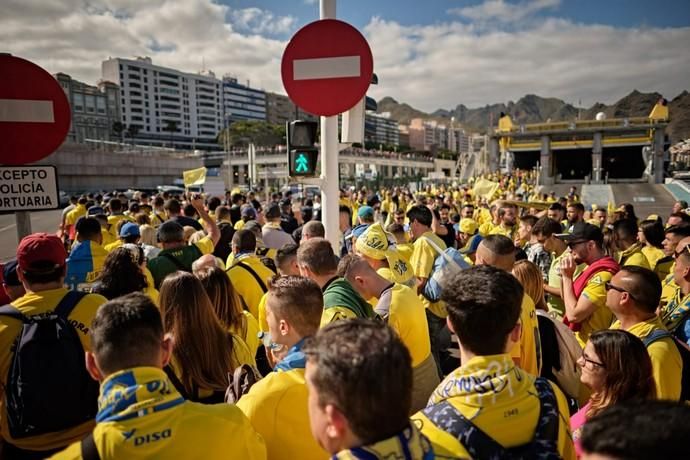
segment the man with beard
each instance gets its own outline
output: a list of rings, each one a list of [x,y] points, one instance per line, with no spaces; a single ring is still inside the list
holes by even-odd
[[[571,252],[561,262],[562,290],[565,307],[565,314],[564,321],[573,330],[580,345],[584,348],[590,334],[596,331],[609,328],[613,319],[613,314],[606,305],[606,290],[605,286],[619,270],[619,264],[610,256],[606,255],[603,246],[603,235],[599,227],[579,221],[573,228],[571,233],[557,235],[561,239],[565,240]],[[575,277],[576,266],[582,263],[587,264],[587,268]]]
[[[515,227],[516,221],[517,210],[515,206],[504,202],[498,210],[497,215],[499,223],[493,227],[489,234],[492,235],[503,235],[513,240],[515,239],[516,225]]]

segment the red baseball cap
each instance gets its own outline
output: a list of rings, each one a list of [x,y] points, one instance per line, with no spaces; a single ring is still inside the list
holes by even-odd
[[[37,233],[26,236],[22,239],[17,249],[17,260],[19,268],[22,272],[39,273],[49,273],[64,266],[66,262],[67,253],[62,242],[57,236],[46,233]]]

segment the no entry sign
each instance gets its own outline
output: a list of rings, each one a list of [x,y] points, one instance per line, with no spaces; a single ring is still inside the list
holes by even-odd
[[[365,95],[370,84],[373,71],[373,57],[367,41],[357,29],[347,23],[333,19],[325,19],[310,23],[302,28],[292,37],[282,57],[281,70],[283,84],[291,100],[297,105],[306,111],[317,115],[330,116],[345,112],[357,104]]]
[[[0,148],[0,164],[19,165],[37,161],[53,153],[65,139],[70,126],[70,108],[66,95],[56,80],[44,69],[26,60],[6,54],[0,54],[0,137],[2,144]]]

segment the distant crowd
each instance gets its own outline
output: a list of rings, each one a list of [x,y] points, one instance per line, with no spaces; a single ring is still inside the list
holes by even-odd
[[[542,458],[627,459],[684,458],[690,393],[690,210],[684,201],[641,219],[631,204],[584,206],[575,187],[563,198],[539,189],[533,172],[518,171],[511,175],[497,173],[474,178],[466,186],[340,190],[338,238],[325,239],[320,200],[275,193],[264,203],[252,192],[230,191],[223,196],[103,193],[72,197],[54,234],[36,233],[21,239],[14,259],[3,266],[0,317],[0,459],[240,458],[245,459],[371,459]]]

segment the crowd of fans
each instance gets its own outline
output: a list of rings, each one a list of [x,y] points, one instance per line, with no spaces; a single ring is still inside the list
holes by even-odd
[[[253,459],[614,458],[618,459],[681,458],[690,410],[683,404],[690,396],[690,219],[685,202],[641,220],[631,204],[584,207],[574,186],[565,198],[539,192],[530,171],[511,175],[492,174],[464,187],[430,186],[418,192],[401,188],[340,191],[339,245],[326,240],[319,202],[275,193],[263,204],[253,193],[228,192],[225,197],[135,193],[132,198],[116,193],[75,197],[63,213],[57,234],[35,233],[20,240],[15,259],[3,265],[0,317],[0,459],[233,458]]]

